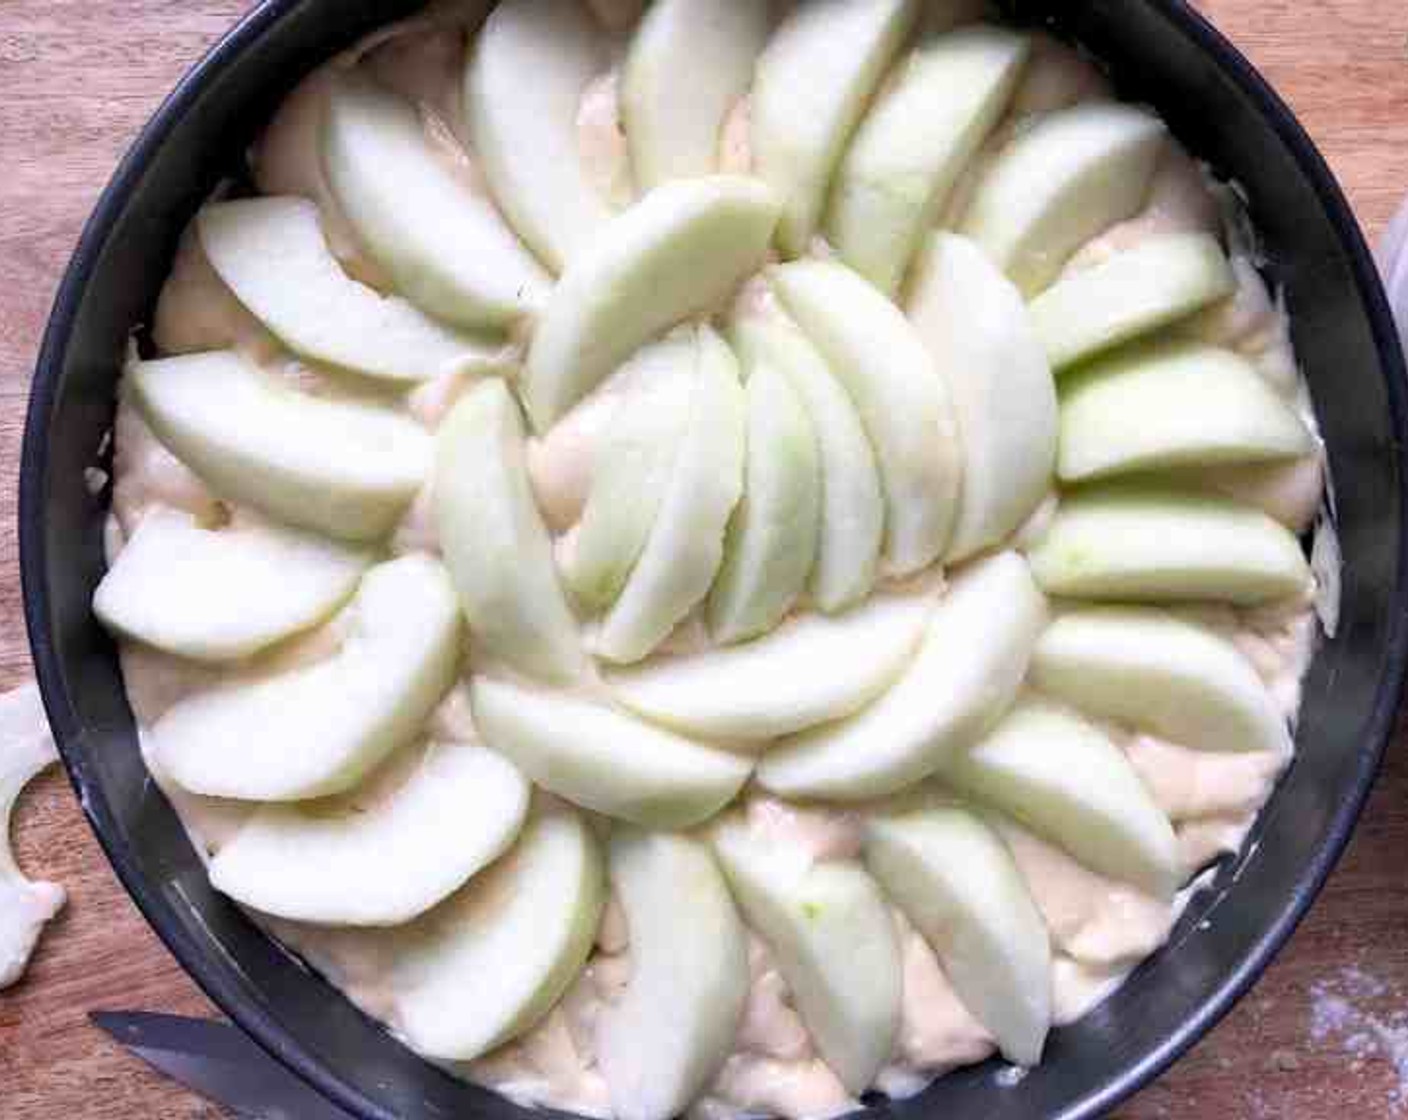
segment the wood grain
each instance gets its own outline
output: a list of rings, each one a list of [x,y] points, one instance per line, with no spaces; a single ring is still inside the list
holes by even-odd
[[[249,5],[230,0],[0,0],[0,619],[0,688],[29,673],[16,565],[15,482],[29,375],[50,299],[85,216],[124,148],[176,79]],[[1200,1047],[1119,1114],[1129,1120],[1190,1116],[1337,1120],[1344,1116],[1387,1116],[1402,1108],[1397,1072],[1379,1047],[1345,1043],[1357,1021],[1315,1037],[1314,1009],[1336,1011],[1325,992],[1357,996],[1352,1008],[1392,1031],[1397,1008],[1408,1008],[1408,895],[1403,878],[1408,839],[1408,752],[1396,749],[1349,852],[1311,916],[1257,988]],[[116,883],[61,777],[50,773],[27,793],[16,821],[21,861],[31,871],[67,884],[71,904],[41,946],[27,980],[0,998],[0,1113],[10,1120],[211,1117],[218,1111],[156,1077],[86,1025],[86,1011],[99,1008],[143,1008],[202,1014],[213,1011],[160,945]],[[1207,0],[1199,5],[1253,60],[1285,96],[1329,158],[1371,236],[1379,233],[1408,185],[1408,6],[1386,0]]]

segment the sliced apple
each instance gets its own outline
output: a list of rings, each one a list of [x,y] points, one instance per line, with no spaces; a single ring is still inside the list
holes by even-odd
[[[609,878],[629,928],[631,967],[630,980],[619,1002],[605,1006],[597,1025],[597,1057],[616,1115],[623,1120],[667,1120],[683,1114],[714,1077],[732,1050],[749,988],[747,934],[708,844],[683,836],[616,827],[609,840]]]
[[[832,262],[806,261],[779,266],[772,271],[772,282],[784,305],[819,348],[855,403],[878,460],[886,503],[885,557],[893,574],[908,574],[925,568],[939,556],[950,538],[962,473],[958,432],[948,389],[915,330],[895,306],[853,270]]]
[[[189,792],[239,800],[288,801],[318,798],[350,789],[383,760],[414,737],[453,681],[459,660],[461,626],[453,589],[443,568],[430,557],[416,553],[378,566],[367,573],[351,605],[350,630],[337,653],[327,660],[273,676],[240,681],[196,693],[176,703],[152,726],[152,750],[162,770]]]
[[[567,268],[541,317],[520,382],[525,406],[536,430],[541,433],[639,347],[674,325],[714,308],[763,263],[778,215],[777,203],[768,189],[756,181],[730,175],[667,183],[615,218]]]
[[[957,231],[977,241],[1028,298],[1048,287],[1077,248],[1107,228],[1136,214],[1143,207],[1166,135],[1165,125],[1147,111],[1123,104],[1100,102],[1081,104],[1046,115],[1002,149],[979,183]]]
[[[614,696],[637,713],[685,733],[716,739],[767,740],[857,712],[896,679],[917,647],[933,604],[929,596],[915,594],[901,596],[880,595],[846,613],[835,615],[800,614],[786,621],[770,633],[747,643],[671,658],[653,659],[641,667],[610,672],[606,677]]]
[[[965,458],[956,521],[946,555],[958,561],[1001,541],[1026,521],[1050,489],[1057,444],[1057,401],[1052,375],[1020,294],[974,243],[955,234],[937,233],[926,242],[915,264],[908,313],[934,364],[950,387]]]
[[[1028,552],[1034,576],[1048,594],[1102,600],[1150,601],[1211,600],[1246,606],[1305,593],[1310,583],[1310,571],[1295,536],[1258,509],[1230,500],[1169,490],[1131,488],[1104,485],[1064,497],[1043,537]]]
[[[769,32],[768,5],[744,0],[659,0],[648,9],[634,33],[621,75],[621,113],[637,184],[647,190],[670,180],[703,176],[716,172],[723,124],[735,101],[747,92],[753,77],[754,65]]]
[[[617,663],[637,662],[647,656],[708,593],[722,562],[725,533],[731,512],[741,495],[745,452],[745,405],[736,358],[718,335],[706,326],[698,329],[698,367],[689,423],[678,451],[666,491],[640,557],[618,599],[601,622],[594,649],[604,659]]]
[[[900,956],[891,915],[875,882],[856,860],[811,862],[801,850],[790,850],[751,832],[741,818],[723,820],[713,831],[714,847],[746,920],[771,948],[797,1008],[822,1057],[850,1093],[858,1095],[870,1086],[881,1067],[889,1058],[900,1018],[901,982]]]
[[[541,301],[548,279],[537,263],[512,234],[488,200],[473,193],[430,146],[414,105],[348,71],[331,86],[322,133],[322,156],[330,188],[365,249],[391,277],[398,291],[418,307],[451,323],[467,328],[504,327],[528,314]]]
[[[981,742],[956,756],[944,772],[944,780],[965,794],[1013,816],[1070,853],[1092,870],[1141,887],[1162,898],[1169,898],[1182,882],[1182,866],[1174,831],[1121,751],[1097,728],[1066,709],[1036,698],[1024,698]]]
[[[823,0],[794,7],[758,59],[751,101],[751,143],[755,173],[771,185],[785,205],[778,231],[779,245],[787,256],[799,256],[806,251],[821,217],[830,181],[866,106],[916,20],[921,5],[915,0]]]
[[[562,693],[480,677],[471,684],[474,717],[487,742],[511,758],[533,781],[576,804],[602,814],[653,828],[686,828],[712,816],[735,795],[751,771],[752,760],[659,729],[605,705]]]
[[[262,806],[215,855],[208,870],[214,888],[261,912],[292,920],[332,925],[391,926],[406,923],[444,900],[512,844],[528,809],[529,784],[507,759],[480,746],[435,742],[422,753],[404,784],[386,799],[369,803],[360,791],[317,805]]]
[[[537,812],[508,854],[423,918],[394,935],[396,951],[389,978],[390,989],[397,993],[397,1027],[417,1052],[435,1060],[468,1061],[530,1029],[548,1012],[578,975],[591,950],[606,895],[603,860],[595,837],[579,815],[565,808]]]
[[[1039,690],[1100,717],[1122,721],[1193,749],[1222,751],[1266,751],[1284,757],[1292,750],[1287,725],[1252,665],[1234,645],[1206,629],[1155,610],[1128,608],[1087,608],[1060,615],[1039,638],[1032,660],[1031,683]]]
[[[864,850],[866,863],[888,895],[933,948],[962,1003],[995,1036],[1005,1058],[1016,1065],[1030,1067],[1038,1064],[1051,1020],[1051,948],[1047,927],[1014,861],[1000,838],[973,812],[956,804],[937,804],[918,811],[877,816],[867,821]]]
[[[843,161],[831,194],[825,232],[841,258],[888,295],[895,296],[926,230],[933,225],[958,178],[997,123],[1012,96],[1031,50],[1028,36],[989,26],[976,26],[933,37],[919,46],[897,69],[897,75],[865,117]]]
[[[421,425],[388,409],[309,396],[264,373],[235,352],[219,351],[129,364],[126,376],[142,413],[158,437],[222,497],[250,505],[284,522],[347,540],[366,541],[386,535],[398,521],[430,471],[431,440]]]
[[[756,781],[765,788],[784,797],[811,797],[842,801],[860,800],[896,792],[938,770],[954,752],[976,740],[1002,715],[1017,693],[1026,672],[1031,649],[1046,620],[1046,604],[1021,556],[1008,551],[979,562],[956,578],[931,615],[917,654],[891,688],[854,715],[780,741],[760,762]]]
[[[579,675],[585,663],[574,619],[556,575],[551,543],[536,506],[525,466],[523,430],[517,405],[502,382],[491,379],[472,389],[455,407],[440,428],[435,487],[436,512],[442,549],[474,638],[483,649],[525,673],[561,684]]]

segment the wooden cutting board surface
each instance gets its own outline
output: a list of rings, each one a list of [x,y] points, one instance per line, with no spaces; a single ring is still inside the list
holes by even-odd
[[[237,0],[0,0],[0,621],[0,688],[19,683],[30,673],[20,605],[15,518],[16,479],[29,377],[50,301],[82,223],[122,152],[183,71],[251,5]],[[1310,1120],[1408,1115],[1408,726],[1402,724],[1385,773],[1346,858],[1307,921],[1256,989],[1193,1053],[1118,1114],[1128,1120],[1194,1116]],[[89,1009],[134,1008],[212,1015],[214,1010],[169,956],[117,885],[63,778],[52,772],[29,789],[16,819],[17,848],[26,871],[65,883],[71,902],[42,944],[26,980],[0,998],[0,1114],[8,1120],[180,1120],[222,1113],[154,1075],[86,1024]],[[1377,238],[1408,186],[1408,5],[1395,0],[1204,0],[1200,5],[1287,98],[1338,173],[1370,237]]]

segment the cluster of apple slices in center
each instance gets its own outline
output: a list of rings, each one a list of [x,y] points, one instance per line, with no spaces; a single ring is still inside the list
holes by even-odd
[[[629,924],[632,978],[599,1019],[597,1062],[621,1118],[667,1120],[704,1093],[733,1047],[748,987],[747,926],[769,946],[819,1054],[852,1095],[869,1089],[896,1045],[902,979],[892,906],[928,941],[960,999],[1011,1062],[1035,1064],[1052,1020],[1053,939],[1000,827],[1011,818],[1094,871],[1167,901],[1187,878],[1170,822],[1107,729],[1119,723],[1197,750],[1290,753],[1287,723],[1249,662],[1225,639],[1162,608],[1189,600],[1246,607],[1305,596],[1311,577],[1295,535],[1260,509],[1194,486],[1199,470],[1301,461],[1316,453],[1308,424],[1245,358],[1179,329],[1193,314],[1233,295],[1236,280],[1220,243],[1206,232],[1154,235],[1084,267],[1067,266],[1077,248],[1143,208],[1167,135],[1149,112],[1105,100],[1057,108],[992,141],[1034,63],[1027,34],[921,14],[918,0],[822,0],[796,6],[775,26],[753,0],[657,0],[631,34],[615,88],[639,199],[622,210],[599,193],[577,157],[579,105],[611,63],[611,40],[578,0],[505,0],[471,38],[461,76],[468,177],[418,107],[360,66],[339,63],[310,86],[319,150],[316,192],[207,203],[182,253],[283,352],[282,365],[235,346],[131,362],[123,393],[160,442],[237,516],[226,523],[167,508],[148,512],[98,588],[93,610],[116,635],[221,672],[146,728],[152,766],[189,793],[247,805],[243,823],[211,856],[211,882],[252,910],[289,921],[356,928],[389,955],[393,1027],[423,1055],[463,1063],[526,1033],[554,1005],[585,964],[609,892]],[[732,806],[743,791],[865,809],[862,855],[818,862],[758,834]],[[389,540],[414,503],[433,526],[434,549],[395,556]],[[473,741],[431,730],[433,712],[460,695],[473,709]],[[573,456],[587,464],[564,516],[543,480]],[[427,386],[453,386],[444,419],[416,420],[406,401]],[[721,136],[746,124],[750,173],[721,173]],[[366,266],[351,270],[328,235],[334,206]],[[316,370],[316,392],[283,373]]]

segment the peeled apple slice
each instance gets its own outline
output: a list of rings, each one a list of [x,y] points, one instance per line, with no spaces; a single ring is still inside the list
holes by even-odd
[[[1038,1064],[1051,1020],[1051,948],[1047,927],[1006,845],[976,814],[960,806],[939,804],[914,812],[876,816],[866,823],[865,862],[885,891],[934,950],[963,1005],[995,1036],[1006,1060],[1028,1068]]]
[[[389,533],[427,477],[431,458],[431,439],[417,422],[385,408],[319,398],[298,392],[229,350],[128,364],[127,377],[139,408],[158,437],[222,497],[248,504],[286,523],[352,541],[373,540]]]
[[[467,744],[433,743],[419,758],[404,785],[384,800],[368,802],[361,790],[315,806],[283,805],[261,807],[215,855],[209,867],[211,883],[218,890],[259,911],[290,920],[330,925],[393,926],[406,923],[444,900],[511,845],[527,813],[530,787],[512,764],[491,750]]]
[[[932,612],[917,653],[891,688],[854,715],[780,741],[760,760],[757,783],[780,796],[855,801],[897,792],[939,770],[953,753],[980,737],[1003,713],[1016,696],[1027,669],[1031,649],[1047,618],[1046,604],[1022,557],[1009,551],[978,562],[957,577]]]
[[[416,1051],[436,1060],[468,1061],[530,1029],[551,1009],[579,973],[590,952],[606,895],[603,862],[596,840],[578,813],[563,809],[538,813],[528,824],[508,854],[470,882],[445,903],[396,936],[390,987],[397,995],[398,1027]]]
[[[162,770],[187,791],[208,796],[257,801],[292,801],[323,797],[349,789],[418,732],[453,680],[459,660],[460,617],[452,586],[442,566],[425,555],[413,554],[375,567],[365,575],[351,606],[350,630],[337,654],[324,661],[277,675],[198,692],[172,706],[152,727],[152,749]]]
[[[752,760],[682,738],[602,704],[569,695],[481,677],[472,683],[472,704],[476,723],[488,743],[508,756],[532,781],[578,805],[615,818],[654,828],[686,828],[709,818],[732,799],[751,771]]]
[[[1034,576],[1047,594],[1102,600],[1153,601],[1210,600],[1247,606],[1305,593],[1312,576],[1295,536],[1260,510],[1229,500],[1173,491],[1106,486],[1089,489],[1064,497],[1046,532],[1028,554]]]
[[[775,267],[770,275],[778,297],[819,349],[851,397],[872,444],[879,466],[886,504],[885,556],[893,575],[910,574],[930,565],[942,552],[950,538],[963,467],[955,418],[947,387],[914,328],[888,299],[855,272],[834,262],[804,261]]]
[[[1267,751],[1283,757],[1290,753],[1291,743],[1287,725],[1253,666],[1234,645],[1208,630],[1157,610],[1130,608],[1088,608],[1067,612],[1051,623],[1036,644],[1031,669],[1032,687],[1099,717],[1149,729],[1163,738],[1194,749],[1220,751]]]
[[[1048,286],[1077,248],[1107,228],[1134,215],[1143,206],[1166,135],[1165,125],[1146,111],[1128,105],[1102,102],[1081,104],[1046,115],[1002,149],[981,180],[957,230],[981,245],[1028,299]]]
[[[709,845],[685,836],[614,827],[608,847],[609,880],[625,914],[630,936],[631,976],[621,1000],[605,1005],[597,1025],[597,1060],[608,1087],[614,1113],[623,1120],[669,1120],[684,1113],[712,1080],[733,1048],[750,983],[746,933]]]
[[[120,635],[192,660],[219,662],[243,658],[324,620],[352,595],[371,558],[367,555],[302,532],[267,524],[217,531],[203,529],[184,513],[157,507],[147,513],[98,586],[93,601],[94,612],[104,625]]]

